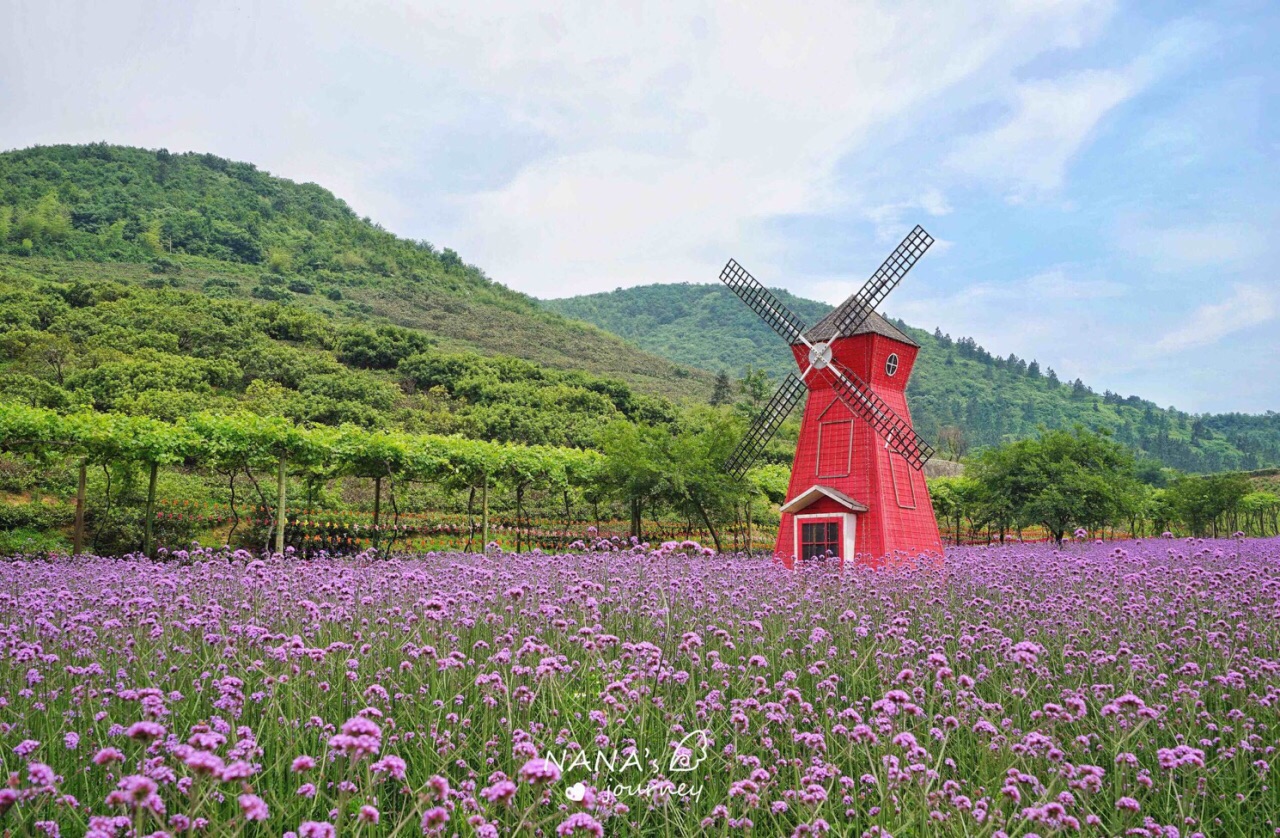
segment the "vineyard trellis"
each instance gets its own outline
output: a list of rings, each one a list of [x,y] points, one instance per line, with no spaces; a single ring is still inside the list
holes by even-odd
[[[142,465],[149,474],[142,550],[154,553],[153,525],[156,520],[156,478],[160,468],[178,465],[206,469],[225,478],[234,501],[236,479],[245,478],[265,505],[266,495],[256,475],[276,473],[276,501],[270,515],[272,540],[277,551],[283,550],[288,507],[287,476],[308,480],[328,480],[345,476],[369,478],[375,482],[379,507],[385,482],[395,525],[401,515],[395,497],[399,480],[474,485],[494,481],[526,486],[533,481],[553,489],[592,482],[601,456],[593,451],[485,442],[466,438],[367,430],[352,426],[303,428],[282,418],[243,413],[224,415],[202,414],[170,423],[147,417],[91,412],[69,414],[12,403],[0,403],[0,444],[6,450],[22,452],[39,463],[62,457],[77,458],[84,468],[101,467],[107,470],[107,502],[110,506],[109,465],[127,461]],[[84,515],[77,514],[74,545],[84,545]],[[77,510],[84,508],[83,485],[78,484]],[[240,524],[237,505],[231,503],[233,528]],[[381,533],[381,509],[376,507],[374,524]]]
[[[39,465],[67,459],[77,467],[73,552],[86,548],[86,471],[101,468],[105,482],[103,504],[109,512],[112,502],[112,466],[127,463],[140,467],[147,477],[141,550],[151,556],[157,552],[156,525],[183,522],[196,529],[217,530],[229,544],[238,535],[243,543],[282,552],[287,545],[308,551],[374,548],[473,549],[495,542],[514,549],[565,548],[589,535],[626,541],[631,523],[600,518],[599,483],[604,457],[597,451],[489,442],[459,437],[365,429],[351,425],[302,427],[282,418],[246,413],[200,414],[170,422],[147,417],[87,411],[69,414],[13,403],[0,403],[0,450],[21,453]],[[373,484],[372,514],[352,509],[325,509],[288,497],[290,481],[311,489],[346,477]],[[194,505],[157,497],[157,476],[164,468],[198,472],[223,483],[229,503]],[[407,486],[431,484],[468,498],[464,513],[405,508],[403,497]],[[686,522],[656,519],[645,523],[645,537],[664,540],[703,540],[705,529]],[[723,527],[735,546],[770,544],[769,528],[736,520]],[[538,514],[528,503],[532,493],[563,504],[563,515]],[[505,514],[491,515],[491,490],[504,488],[515,503]],[[574,514],[571,495],[587,500]]]
[[[375,523],[367,511],[327,508],[289,507],[286,512],[286,543],[307,548],[344,552],[390,542],[418,551],[439,550],[468,550],[482,538],[482,523],[466,513],[401,511],[395,523]],[[531,514],[492,515],[489,520],[489,542],[514,550],[521,548],[550,550],[571,549],[575,543],[603,539],[629,543],[631,521],[622,517],[598,518],[579,513],[566,517]],[[161,500],[156,515],[156,521],[190,522],[198,528],[222,529],[233,521],[233,511],[228,504]],[[644,537],[652,542],[686,541],[709,542],[708,530],[687,521],[650,519],[643,522]],[[754,524],[749,533],[744,521],[727,524],[722,533],[735,550],[745,550],[749,542],[754,550],[771,550],[776,533],[775,529]],[[259,505],[235,511],[249,515],[238,519],[256,531],[275,526],[275,508]]]

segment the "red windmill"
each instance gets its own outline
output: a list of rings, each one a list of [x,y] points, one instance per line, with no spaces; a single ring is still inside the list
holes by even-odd
[[[807,389],[807,400],[775,551],[790,567],[794,559],[833,556],[843,560],[861,556],[877,564],[894,556],[942,555],[942,545],[922,469],[934,450],[913,431],[904,391],[920,346],[874,311],[929,247],[934,239],[917,225],[864,286],[811,329],[732,259],[720,276],[727,286],[789,343],[802,373],[788,375],[728,460],[726,469],[737,478],[746,472]]]

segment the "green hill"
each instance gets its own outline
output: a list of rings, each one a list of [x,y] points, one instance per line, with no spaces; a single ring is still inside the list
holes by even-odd
[[[593,326],[544,311],[534,300],[492,281],[449,250],[399,239],[356,214],[321,187],[274,178],[250,166],[210,156],[94,145],[39,148],[0,154],[0,398],[61,410],[82,407],[169,419],[203,410],[247,410],[308,422],[461,434],[489,440],[581,447],[596,446],[600,429],[619,417],[646,423],[673,423],[681,401],[706,401],[714,377],[653,356]]]
[[[399,238],[355,214],[345,203],[320,186],[276,178],[250,165],[203,154],[183,154],[97,144],[32,148],[0,154],[0,272],[19,286],[29,277],[89,283],[105,281],[256,300],[346,321],[386,322],[431,334],[440,349],[511,355],[562,370],[576,369],[624,382],[642,392],[673,398],[707,398],[712,377],[641,351],[600,330],[545,311],[533,299],[493,281],[450,249]]]
[[[893,321],[921,344],[921,354],[907,391],[916,427],[927,439],[939,441],[954,454],[968,447],[987,446],[1033,434],[1038,424],[1053,428],[1079,423],[1092,428],[1110,428],[1119,440],[1164,464],[1187,471],[1212,472],[1280,465],[1280,413],[1252,416],[1240,414],[1196,415],[1160,407],[1139,397],[1095,392],[1082,381],[1060,382],[1051,369],[1015,356],[999,357],[967,338],[953,339],[939,332],[931,333]],[[542,302],[548,310],[590,322],[675,362],[739,377],[751,366],[765,370],[775,379],[795,369],[779,338],[729,291],[720,285],[668,284],[642,287]],[[810,325],[829,312],[830,306],[774,289],[775,293]]]

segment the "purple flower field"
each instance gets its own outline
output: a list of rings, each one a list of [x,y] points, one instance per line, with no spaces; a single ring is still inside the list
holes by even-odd
[[[1275,763],[1280,727],[1280,539],[1223,541],[1183,540],[953,550],[944,569],[788,571],[757,559],[604,550],[570,555],[464,555],[298,560],[199,550],[162,562],[101,558],[8,562],[0,595],[4,653],[0,706],[0,757],[9,780],[0,793],[0,826],[7,834],[58,835],[762,835],[1275,835],[1280,819]]]

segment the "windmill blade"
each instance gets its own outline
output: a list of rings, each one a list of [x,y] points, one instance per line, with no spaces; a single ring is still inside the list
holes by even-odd
[[[730,259],[719,278],[789,344],[808,343],[803,336],[806,325],[766,288],[756,280],[734,260]]]
[[[833,387],[836,394],[852,411],[870,424],[885,441],[890,449],[902,455],[910,465],[919,470],[934,454],[934,449],[918,436],[910,424],[903,419],[853,372],[847,369],[837,369],[834,364],[827,367],[833,371]]]
[[[842,304],[834,323],[837,335],[853,335],[871,313],[876,310],[887,296],[932,244],[935,240],[918,224],[877,270],[862,288]]]
[[[789,373],[726,462],[726,470],[736,479],[745,474],[806,390],[802,381],[793,374]]]

